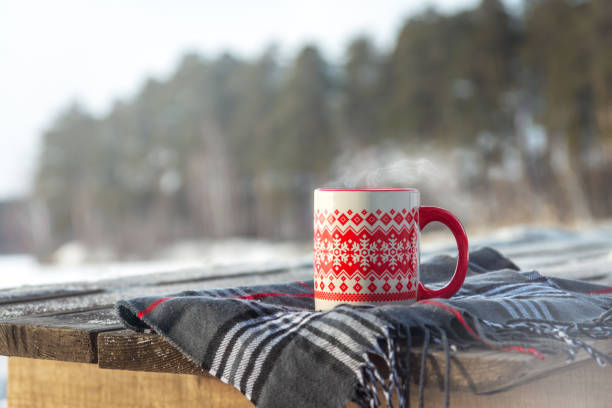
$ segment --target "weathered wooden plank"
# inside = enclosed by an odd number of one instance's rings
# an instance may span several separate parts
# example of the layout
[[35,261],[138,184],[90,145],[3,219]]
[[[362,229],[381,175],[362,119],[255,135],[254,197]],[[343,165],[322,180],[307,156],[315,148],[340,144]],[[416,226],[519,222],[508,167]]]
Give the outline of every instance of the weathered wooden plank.
[[216,288],[284,282],[307,279],[312,279],[312,267],[309,265],[305,267],[298,267],[286,269],[277,267],[250,272],[237,272],[226,275],[215,274],[197,277],[190,274],[176,274],[177,282],[173,282],[168,274],[164,274],[163,279],[157,277],[142,285],[125,285],[125,281],[121,281],[121,285],[113,286],[90,294],[5,304],[0,306],[0,321],[16,318],[22,316],[47,315],[91,310],[97,308],[111,307],[119,300],[127,298],[143,296],[155,296],[169,294],[187,290],[200,290]]
[[4,305],[20,303],[43,300],[47,300],[77,296],[82,296],[101,293],[105,290],[101,288],[92,286],[88,287],[74,287],[72,288],[64,286],[63,287],[43,288],[29,287],[7,290],[0,292],[0,306]]
[[187,358],[157,334],[138,333],[125,330],[116,332],[102,333],[98,336],[98,365],[105,369],[123,369],[137,371],[159,372],[189,374],[208,375],[201,367]]
[[37,358],[67,361],[87,362],[92,363],[97,361],[97,337],[99,333],[111,330],[118,330],[123,328],[112,308],[71,314],[61,314],[52,316],[22,317],[17,320],[0,322],[0,355]]
[[[192,375],[144,372],[121,370],[103,370],[92,364],[74,363],[16,358],[9,358],[8,404],[11,408],[32,407],[44,408],[49,407],[133,407],[138,408],[163,407],[253,407],[251,403],[234,388],[212,377]],[[510,407],[535,408],[552,406],[586,408],[607,408],[612,398],[612,370],[599,368],[593,361],[586,361],[557,371],[553,375],[498,393],[483,395],[477,395],[469,391],[452,391],[450,395],[451,406],[455,408],[501,408]],[[425,387],[425,407],[443,407],[444,393],[435,383]],[[417,406],[418,388],[414,384],[411,388],[411,406]],[[355,404],[349,403],[348,407],[354,408]]]
[[[529,381],[567,366],[565,355],[557,356],[548,356],[543,361],[524,354],[505,352],[475,350],[451,353],[451,382],[454,390],[467,390],[480,393],[496,391]],[[203,372],[200,367],[186,358],[156,334],[136,333],[128,331],[101,333],[98,340],[98,364],[101,368],[167,372],[187,374],[199,374]],[[427,361],[428,382],[432,384],[442,384],[445,364],[445,355],[440,351],[433,351]],[[420,371],[421,354],[419,348],[415,348],[411,360],[414,375]],[[612,340],[599,342],[595,346],[612,353]],[[574,364],[591,358],[585,353],[579,353],[575,360]]]

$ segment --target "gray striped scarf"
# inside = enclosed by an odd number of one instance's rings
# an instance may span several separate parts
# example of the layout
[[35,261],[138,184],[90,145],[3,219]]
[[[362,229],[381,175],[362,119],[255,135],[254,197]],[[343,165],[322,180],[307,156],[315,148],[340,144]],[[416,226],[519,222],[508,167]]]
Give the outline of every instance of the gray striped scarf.
[[[462,288],[453,298],[421,301],[409,306],[393,305],[352,307],[343,305],[326,312],[314,312],[312,281],[273,285],[183,292],[165,297],[144,297],[117,302],[117,312],[126,326],[137,331],[154,330],[189,358],[222,381],[235,387],[259,407],[344,407],[350,400],[363,407],[376,407],[382,397],[393,407],[391,394],[397,391],[400,407],[409,406],[409,386],[410,360],[407,354],[412,347],[422,347],[424,359],[432,343],[448,352],[450,347],[464,348],[475,347],[528,354],[540,359],[549,353],[567,352],[571,358],[582,347],[602,365],[611,358],[587,345],[584,338],[602,339],[612,337],[612,288],[582,282],[545,277],[533,271],[522,271],[509,260],[490,247],[471,252],[468,276]],[[421,278],[431,286],[442,285],[454,269],[454,258],[439,256],[421,265]],[[422,404],[425,365],[421,364],[419,400]],[[448,404],[448,363],[445,386]],[[383,393],[377,392],[376,383],[383,385]]]

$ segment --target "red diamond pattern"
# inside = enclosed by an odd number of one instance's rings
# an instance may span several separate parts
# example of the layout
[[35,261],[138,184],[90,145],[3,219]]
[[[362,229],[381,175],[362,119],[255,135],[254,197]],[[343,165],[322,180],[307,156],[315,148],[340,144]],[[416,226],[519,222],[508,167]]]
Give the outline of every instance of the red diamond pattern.
[[374,292],[377,288],[377,286],[372,282],[368,287],[368,289],[371,291],[369,292]]
[[332,281],[328,286],[329,290],[332,291],[335,289],[335,286]]
[[[374,225],[378,220],[383,221],[384,225],[388,225],[392,221],[399,225],[403,223],[404,219],[410,223],[415,220],[418,213],[413,210],[412,212],[405,209],[399,210],[390,209],[388,213],[384,213],[379,209],[372,213],[368,213],[368,211],[364,209],[358,214],[349,209],[346,213],[342,213],[337,209],[328,215],[328,210],[316,212],[315,219],[322,223],[326,220],[328,224],[332,224],[337,221],[344,225],[350,221],[352,221],[354,225],[359,226],[365,219],[370,225]],[[383,215],[379,218],[374,214]],[[333,215],[339,216],[337,218]]]
[[366,209],[361,210],[360,214],[356,213],[349,209],[345,213],[341,213],[337,208],[332,213],[326,209],[321,211],[315,211],[314,220],[322,224],[326,222],[333,225],[335,221],[339,221],[343,226],[351,220],[357,227],[363,222],[364,218],[370,225],[374,225],[378,220],[382,221],[386,226],[392,221],[399,225],[401,224],[406,220],[410,224],[413,220],[418,223],[418,210],[413,209],[410,211],[405,208],[400,210],[390,209],[388,213],[383,214],[382,210],[378,209],[370,214]]
[[388,292],[391,287],[388,283],[385,283],[382,287],[385,292]]
[[362,289],[363,287],[358,283],[356,283],[353,287],[354,290],[359,293]]
[[372,214],[370,214],[366,219],[367,222],[371,225],[372,225],[378,221],[378,218]]
[[343,282],[340,286],[339,288],[344,292],[348,289],[348,285],[347,287],[346,283]]
[[[399,280],[395,287],[399,293],[399,290],[400,292],[403,287],[402,283]],[[329,286],[331,287],[331,283]]]

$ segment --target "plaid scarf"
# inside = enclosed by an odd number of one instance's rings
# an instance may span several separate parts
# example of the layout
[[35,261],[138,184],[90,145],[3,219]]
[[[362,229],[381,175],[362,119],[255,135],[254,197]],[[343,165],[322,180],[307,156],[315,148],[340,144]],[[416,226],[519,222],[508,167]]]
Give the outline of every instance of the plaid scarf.
[[[434,342],[446,351],[447,367],[445,386],[448,400],[449,348],[479,347],[528,354],[540,359],[547,353],[568,352],[570,357],[583,348],[602,365],[611,358],[586,344],[584,338],[602,339],[612,337],[612,288],[576,281],[545,277],[534,271],[522,271],[512,262],[490,247],[471,252],[468,276],[462,288],[453,298],[424,300],[411,305],[341,306],[329,311],[317,312],[313,310],[313,281],[201,291],[187,291],[165,297],[144,297],[117,302],[117,312],[126,326],[137,331],[154,330],[189,358],[222,381],[235,387],[257,406],[266,407],[306,406],[341,407],[352,401],[363,407],[376,406],[381,402],[376,384],[383,385],[382,397],[392,406],[391,393],[398,392],[400,406],[408,406],[410,363],[407,354],[413,346],[423,347],[423,359],[427,356],[429,344]],[[421,265],[421,278],[432,287],[441,286],[454,269],[455,260],[447,256],[439,256]],[[421,404],[424,372],[422,368],[420,386]]]

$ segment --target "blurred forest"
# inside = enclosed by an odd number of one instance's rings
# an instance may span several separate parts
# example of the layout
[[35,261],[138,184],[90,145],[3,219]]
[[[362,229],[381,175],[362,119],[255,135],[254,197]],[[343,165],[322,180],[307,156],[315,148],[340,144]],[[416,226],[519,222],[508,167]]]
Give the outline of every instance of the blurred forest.
[[226,54],[212,59],[196,54],[185,55],[173,75],[166,80],[148,80],[134,98],[118,101],[106,117],[95,117],[75,103],[63,111],[45,133],[34,189],[28,205],[33,232],[29,249],[43,258],[65,242],[78,241],[91,248],[108,247],[119,255],[133,254],[150,255],[166,244],[180,240],[240,236],[276,239],[309,239],[312,231],[312,189],[326,185],[354,186],[397,185],[421,187],[423,202],[451,208],[469,225],[498,225],[520,222],[550,222],[566,224],[612,216],[612,2],[608,0],[531,0],[519,13],[506,10],[500,0],[483,0],[476,8],[446,15],[432,9],[406,20],[390,50],[380,50],[367,37],[354,38],[341,61],[327,61],[315,44],[305,46],[290,60],[281,59],[273,46],[253,60]]

